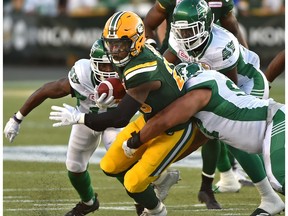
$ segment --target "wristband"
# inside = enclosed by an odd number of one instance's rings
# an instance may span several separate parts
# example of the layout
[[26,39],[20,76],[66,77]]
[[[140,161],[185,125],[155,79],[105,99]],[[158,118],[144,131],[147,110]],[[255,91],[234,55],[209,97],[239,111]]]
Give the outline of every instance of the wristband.
[[[23,121],[19,119],[18,119],[16,114],[14,114],[13,119],[19,124]],[[23,118],[22,117],[22,119],[23,119]]]
[[134,132],[130,134],[133,136],[131,137],[127,140],[127,146],[130,148],[135,149],[139,148],[142,144],[142,142],[140,140],[140,135],[139,131],[137,134],[134,130]]

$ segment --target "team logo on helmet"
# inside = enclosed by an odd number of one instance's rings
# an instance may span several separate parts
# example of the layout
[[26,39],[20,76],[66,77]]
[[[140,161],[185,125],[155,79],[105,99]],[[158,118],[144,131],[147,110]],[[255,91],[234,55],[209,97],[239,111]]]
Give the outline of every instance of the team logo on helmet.
[[208,14],[208,9],[209,9],[207,4],[206,1],[198,1],[200,2],[196,5],[196,9],[198,13],[198,17],[200,20],[206,17],[207,12]]
[[137,26],[137,33],[140,35],[142,35],[144,31],[144,26],[142,22],[141,24]]

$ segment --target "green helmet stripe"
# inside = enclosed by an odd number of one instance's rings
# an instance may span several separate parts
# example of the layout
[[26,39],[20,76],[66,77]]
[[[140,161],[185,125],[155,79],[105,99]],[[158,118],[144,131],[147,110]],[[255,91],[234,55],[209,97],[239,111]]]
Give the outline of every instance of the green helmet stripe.
[[120,18],[125,12],[121,11],[116,13],[115,13],[111,19],[111,20],[108,30],[109,28],[109,36],[117,36],[116,33],[117,28],[117,24]]

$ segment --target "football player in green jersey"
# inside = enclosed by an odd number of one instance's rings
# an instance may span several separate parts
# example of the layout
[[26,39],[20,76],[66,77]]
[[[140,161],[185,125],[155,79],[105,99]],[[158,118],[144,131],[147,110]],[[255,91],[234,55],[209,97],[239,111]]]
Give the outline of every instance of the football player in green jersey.
[[[122,145],[124,141],[131,137],[137,139],[136,133],[131,132],[138,131],[144,126],[149,119],[177,98],[184,94],[184,80],[176,72],[173,65],[169,63],[151,46],[145,44],[145,31],[143,22],[139,16],[132,12],[124,12],[120,11],[111,16],[106,23],[103,32],[103,40],[110,60],[114,66],[123,82],[126,89],[126,94],[115,109],[101,114],[85,114],[70,106],[61,107],[53,106],[53,110],[50,114],[50,119],[59,121],[52,126],[58,126],[78,124],[84,124],[94,130],[101,131],[109,127],[120,128],[126,126],[118,135],[116,139],[100,162],[100,166],[107,175],[116,177],[124,186],[128,194],[137,203],[145,207],[144,211],[142,215],[150,215],[167,216],[167,211],[165,206],[156,195],[151,183],[158,178],[160,174],[164,171],[182,154],[187,150],[191,142],[195,143],[200,136],[195,136],[199,130],[194,130],[193,125],[189,122],[178,125],[170,129],[164,134],[146,143],[136,152],[137,146],[132,146],[128,143]],[[141,112],[138,118],[130,123],[130,121],[137,111]]]
[[[250,216],[265,215],[275,215],[281,212],[286,207],[284,203],[274,190],[285,195],[285,105],[276,102],[272,99],[260,99],[251,95],[248,95],[240,89],[228,78],[222,74],[214,70],[205,71],[199,64],[195,63],[190,64],[182,63],[176,66],[176,70],[182,75],[185,80],[185,87],[187,93],[154,116],[139,132],[135,131],[137,139],[130,138],[124,143],[131,143],[135,146],[140,146],[139,150],[142,148],[141,143],[145,143],[149,140],[164,133],[167,129],[185,122],[188,120],[195,122],[203,134],[208,138],[219,139],[232,146],[252,154],[263,154],[265,168],[268,176],[256,184],[256,187],[262,196],[261,204]],[[253,168],[257,170],[258,166]]]

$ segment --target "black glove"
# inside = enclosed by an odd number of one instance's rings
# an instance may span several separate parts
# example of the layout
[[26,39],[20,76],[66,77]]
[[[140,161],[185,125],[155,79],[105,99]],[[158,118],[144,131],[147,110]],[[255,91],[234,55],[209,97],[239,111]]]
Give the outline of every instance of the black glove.
[[132,138],[131,136],[127,141],[127,146],[130,148],[135,149],[139,148],[142,144],[142,142],[140,140],[140,132],[136,133],[135,131],[132,133],[131,134]]

